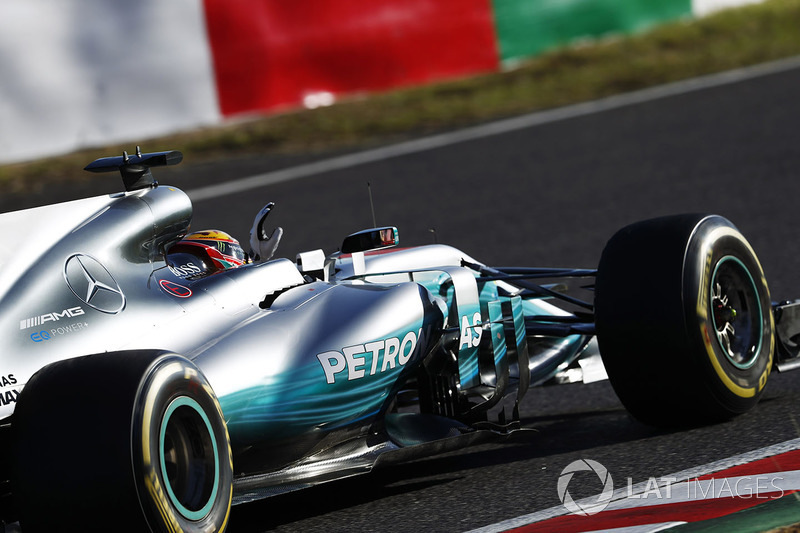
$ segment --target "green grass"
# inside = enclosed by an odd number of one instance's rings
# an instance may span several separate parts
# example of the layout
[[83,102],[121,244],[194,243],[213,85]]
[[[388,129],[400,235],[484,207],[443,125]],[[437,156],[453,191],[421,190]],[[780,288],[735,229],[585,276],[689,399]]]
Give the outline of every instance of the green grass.
[[[190,162],[258,153],[296,153],[334,150],[373,145],[528,112],[552,108],[697,76],[731,69],[800,54],[800,0],[769,0],[761,4],[723,11],[706,18],[673,22],[633,36],[620,36],[555,50],[537,57],[513,70],[428,86],[351,98],[330,107],[292,112],[164,138],[141,140],[140,144],[150,150],[179,149]],[[97,157],[118,153],[133,146],[114,145],[28,163],[0,166],[0,187],[7,191],[22,191],[43,187],[55,181],[90,179],[90,175],[79,170],[88,162]]]

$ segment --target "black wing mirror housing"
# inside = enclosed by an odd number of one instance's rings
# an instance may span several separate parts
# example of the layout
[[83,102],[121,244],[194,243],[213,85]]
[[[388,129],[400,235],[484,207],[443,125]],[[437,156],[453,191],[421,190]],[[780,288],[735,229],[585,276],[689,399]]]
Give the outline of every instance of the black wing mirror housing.
[[343,242],[341,248],[341,253],[351,253],[382,249],[399,245],[399,236],[397,228],[392,226],[373,228],[357,232],[346,237]]

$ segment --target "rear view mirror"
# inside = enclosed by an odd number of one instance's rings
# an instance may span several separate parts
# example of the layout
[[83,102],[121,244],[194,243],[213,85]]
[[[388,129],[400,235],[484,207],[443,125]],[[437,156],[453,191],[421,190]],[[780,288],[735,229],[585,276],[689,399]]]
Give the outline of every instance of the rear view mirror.
[[350,235],[345,238],[341,247],[341,253],[351,253],[385,248],[395,246],[399,243],[398,231],[396,227],[380,227],[361,231]]

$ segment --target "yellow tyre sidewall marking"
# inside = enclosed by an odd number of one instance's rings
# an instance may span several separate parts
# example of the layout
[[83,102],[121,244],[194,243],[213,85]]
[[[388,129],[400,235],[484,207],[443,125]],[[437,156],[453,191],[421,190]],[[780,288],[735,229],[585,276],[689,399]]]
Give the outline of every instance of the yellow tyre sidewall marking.
[[157,468],[152,459],[150,447],[151,427],[155,398],[166,380],[174,373],[181,372],[183,367],[180,363],[174,362],[159,368],[147,391],[143,413],[141,442],[142,450],[143,467],[145,475],[145,485],[162,518],[165,525],[173,532],[177,533],[183,531],[177,519],[170,506],[164,490],[157,474]]
[[[699,285],[697,304],[697,315],[701,320],[701,334],[710,362],[721,382],[734,394],[743,398],[753,398],[765,385],[772,366],[774,349],[774,337],[771,333],[774,329],[773,317],[770,308],[764,311],[770,326],[766,341],[768,349],[768,359],[766,367],[759,378],[758,383],[755,387],[744,387],[734,382],[722,367],[712,344],[710,333],[707,326],[709,314],[709,300],[705,291],[706,279],[710,281],[713,251],[709,246],[702,252],[705,257],[703,269]],[[759,270],[762,286],[767,287],[766,281],[760,264],[753,250],[747,241],[742,238],[736,231],[728,227],[720,227],[711,231],[707,239],[713,242],[724,236],[729,236],[734,238],[748,249]]]

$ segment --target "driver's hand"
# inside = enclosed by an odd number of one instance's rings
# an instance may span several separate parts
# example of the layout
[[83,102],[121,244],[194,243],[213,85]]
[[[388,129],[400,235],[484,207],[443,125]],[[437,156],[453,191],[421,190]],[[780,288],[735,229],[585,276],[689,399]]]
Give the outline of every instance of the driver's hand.
[[273,231],[271,235],[267,236],[264,226],[265,221],[275,204],[271,201],[261,209],[255,217],[253,225],[250,231],[250,250],[249,255],[254,262],[265,261],[272,258],[277,248],[283,233],[282,227],[276,227]]

